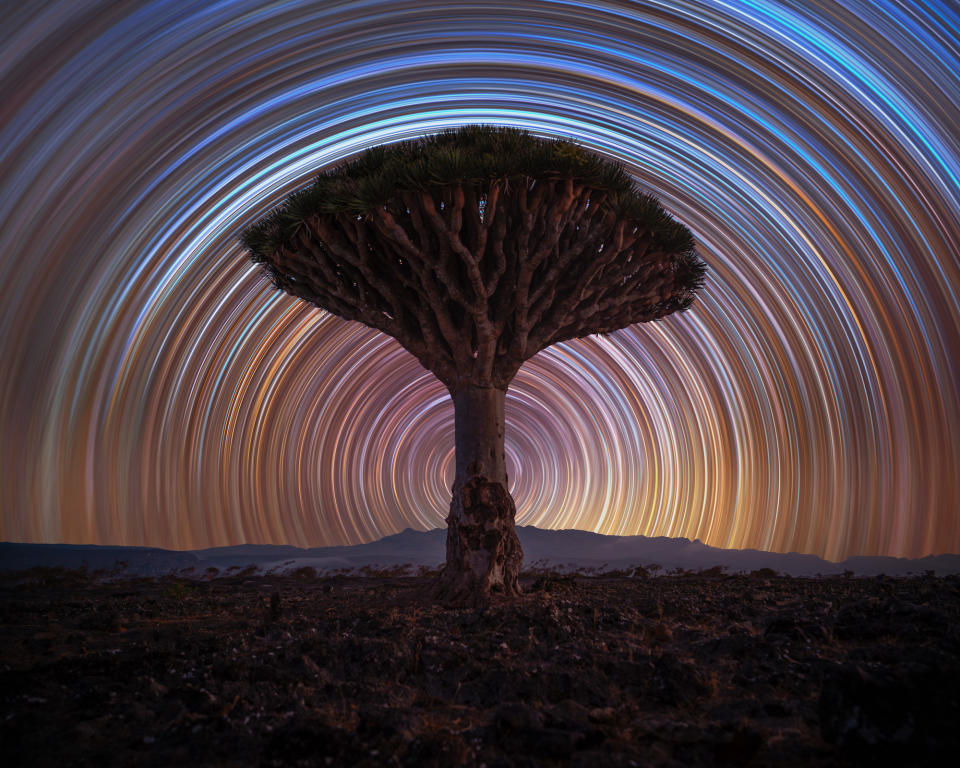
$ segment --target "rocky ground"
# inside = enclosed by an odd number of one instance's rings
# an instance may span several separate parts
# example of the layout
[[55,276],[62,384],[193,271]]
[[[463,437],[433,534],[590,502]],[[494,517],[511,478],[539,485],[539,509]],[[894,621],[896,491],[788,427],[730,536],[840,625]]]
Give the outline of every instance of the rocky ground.
[[3,575],[0,585],[0,740],[5,765],[428,766],[736,766],[954,765],[960,738],[960,578],[797,579],[772,575],[672,574],[655,577],[525,574],[523,600],[464,611],[434,607],[424,600],[429,576],[253,576],[235,572],[219,578],[118,579],[54,569]]

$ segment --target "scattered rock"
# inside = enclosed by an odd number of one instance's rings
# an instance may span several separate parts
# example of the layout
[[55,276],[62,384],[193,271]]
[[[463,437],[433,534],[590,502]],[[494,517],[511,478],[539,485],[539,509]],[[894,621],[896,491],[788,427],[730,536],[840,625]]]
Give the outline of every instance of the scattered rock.
[[960,751],[960,735],[957,728],[960,718],[960,664],[956,658],[942,658],[932,665],[907,656],[902,664],[892,667],[869,668],[861,664],[846,664],[832,670],[824,682],[818,703],[821,734],[825,740],[854,755],[911,763],[915,760],[928,761],[939,755],[956,754]]
[[632,766],[793,765],[809,768],[863,764],[938,765],[960,750],[960,591],[956,579],[789,578],[766,572],[755,576],[630,573],[613,576],[527,574],[519,601],[494,600],[479,609],[446,609],[424,602],[430,577],[385,575],[319,577],[308,572],[262,577],[238,570],[187,578],[98,580],[86,574],[17,584],[15,576],[0,581],[0,738],[8,764],[307,766]]

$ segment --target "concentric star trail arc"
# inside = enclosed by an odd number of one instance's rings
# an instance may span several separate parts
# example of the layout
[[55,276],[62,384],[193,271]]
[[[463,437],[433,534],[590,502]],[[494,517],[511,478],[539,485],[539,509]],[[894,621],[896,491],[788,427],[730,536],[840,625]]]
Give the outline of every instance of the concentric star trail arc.
[[372,540],[404,529],[443,526],[453,474],[453,408],[445,389],[393,340],[279,294],[244,256],[237,235],[318,172],[367,148],[469,123],[511,124],[547,137],[567,137],[620,162],[693,231],[710,272],[702,298],[684,315],[547,349],[523,366],[507,396],[507,463],[520,523],[621,535],[683,536],[716,546],[809,552],[835,560],[864,553],[909,556],[960,551],[960,226],[960,10],[952,3],[764,0],[416,2],[44,1],[9,8],[0,37],[0,442],[3,539],[194,548],[248,542],[330,545]]

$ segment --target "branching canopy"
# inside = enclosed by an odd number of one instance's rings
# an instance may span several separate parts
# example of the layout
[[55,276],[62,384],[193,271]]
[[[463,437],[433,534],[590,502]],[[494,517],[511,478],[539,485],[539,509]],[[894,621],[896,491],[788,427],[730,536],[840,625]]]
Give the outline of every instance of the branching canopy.
[[471,126],[417,140],[370,149],[351,161],[321,174],[313,185],[290,196],[281,207],[245,232],[242,240],[255,262],[262,263],[277,287],[344,318],[361,322],[391,335],[454,392],[466,385],[506,387],[525,360],[553,343],[653,320],[688,307],[704,279],[705,267],[696,255],[691,232],[667,213],[655,198],[641,191],[623,169],[569,141],[541,139],[517,129]]

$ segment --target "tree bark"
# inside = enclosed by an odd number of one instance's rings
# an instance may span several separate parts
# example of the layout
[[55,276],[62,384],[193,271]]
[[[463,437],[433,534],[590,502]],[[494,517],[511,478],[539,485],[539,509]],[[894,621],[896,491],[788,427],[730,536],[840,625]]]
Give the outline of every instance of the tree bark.
[[446,564],[440,578],[438,598],[447,603],[472,604],[487,601],[492,590],[515,596],[521,592],[517,581],[524,554],[515,530],[515,507],[508,490],[504,453],[504,410],[505,390],[493,387],[465,386],[453,394],[455,414],[456,473],[447,523]]

